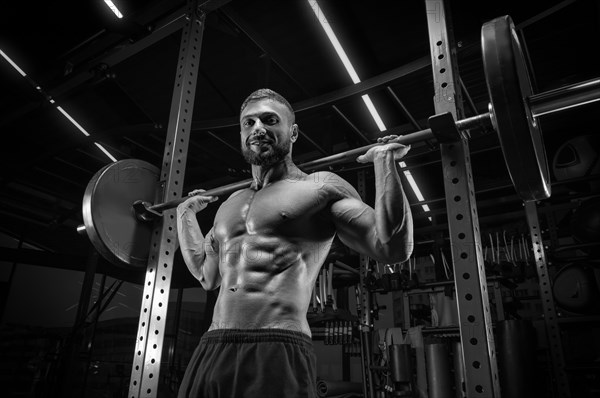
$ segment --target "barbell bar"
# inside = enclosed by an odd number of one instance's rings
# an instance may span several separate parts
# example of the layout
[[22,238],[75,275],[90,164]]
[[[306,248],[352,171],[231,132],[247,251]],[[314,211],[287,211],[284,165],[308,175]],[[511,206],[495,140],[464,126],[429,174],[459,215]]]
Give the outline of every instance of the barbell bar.
[[[455,121],[450,114],[432,116],[429,120],[432,127],[400,136],[397,142],[407,145],[433,139],[443,142],[463,139],[462,131],[489,127],[497,132],[508,171],[516,191],[523,201],[543,200],[550,196],[550,179],[544,145],[537,118],[541,116],[600,100],[600,77],[538,94],[533,93],[524,57],[510,16],[503,16],[485,23],[481,32],[483,63],[490,102],[486,113]],[[109,261],[125,267],[146,267],[153,224],[149,222],[161,216],[163,211],[174,208],[185,201],[187,197],[160,203],[160,169],[142,160],[126,159],[107,165],[96,173],[86,188],[83,203],[83,224],[76,229],[86,233],[97,250]],[[352,161],[380,143],[375,143],[300,164],[299,168],[307,172],[338,164]],[[204,191],[203,196],[225,196],[251,185],[252,178]],[[453,133],[449,136],[439,130],[440,121]]]

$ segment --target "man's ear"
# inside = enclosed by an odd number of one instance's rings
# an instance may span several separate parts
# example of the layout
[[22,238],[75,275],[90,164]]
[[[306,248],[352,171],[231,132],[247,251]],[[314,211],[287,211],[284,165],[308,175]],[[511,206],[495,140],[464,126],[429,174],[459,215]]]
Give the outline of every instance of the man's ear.
[[292,129],[291,140],[293,142],[295,142],[297,140],[299,133],[299,129],[297,124],[293,124],[291,128]]

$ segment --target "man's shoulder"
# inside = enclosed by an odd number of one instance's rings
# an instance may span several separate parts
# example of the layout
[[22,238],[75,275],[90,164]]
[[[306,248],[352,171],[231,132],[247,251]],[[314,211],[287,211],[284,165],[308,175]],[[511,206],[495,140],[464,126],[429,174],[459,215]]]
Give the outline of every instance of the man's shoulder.
[[319,171],[307,175],[306,179],[313,182],[327,184],[343,183],[348,184],[348,182],[339,175],[335,173],[328,171]]
[[318,171],[307,176],[307,180],[311,181],[320,185],[320,188],[325,190],[338,198],[348,197],[350,196],[355,197],[358,195],[354,187],[346,180],[338,174],[328,171]]
[[243,188],[236,191],[235,191],[226,198],[223,203],[224,204],[230,201],[235,199],[237,197],[250,190],[250,188]]

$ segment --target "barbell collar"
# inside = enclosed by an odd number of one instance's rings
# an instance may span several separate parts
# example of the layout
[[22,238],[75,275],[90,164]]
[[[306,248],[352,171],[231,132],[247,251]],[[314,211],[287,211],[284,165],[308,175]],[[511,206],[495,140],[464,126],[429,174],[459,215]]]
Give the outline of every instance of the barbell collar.
[[437,114],[430,117],[429,116],[428,123],[437,141],[442,144],[454,143],[461,140],[462,136],[453,117],[452,113],[448,112]]
[[132,210],[136,218],[140,221],[148,222],[153,220],[163,215],[158,211],[154,210],[152,203],[146,201],[138,200],[132,204]]

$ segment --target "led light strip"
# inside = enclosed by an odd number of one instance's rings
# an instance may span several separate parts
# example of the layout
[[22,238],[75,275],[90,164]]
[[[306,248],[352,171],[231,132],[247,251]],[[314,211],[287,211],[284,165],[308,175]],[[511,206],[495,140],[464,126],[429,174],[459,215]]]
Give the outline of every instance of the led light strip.
[[[319,6],[316,0],[308,0],[309,3],[313,11],[325,32],[353,82],[355,85],[361,81],[351,63],[343,48],[339,42],[328,21]],[[386,128],[383,122],[368,95],[363,95],[362,98],[372,116],[380,131],[385,131]]]
[[[56,105],[54,99],[45,93],[40,86],[35,83],[6,53],[0,50],[0,54],[14,69],[31,83],[35,88],[39,92],[43,95],[50,104],[55,105],[56,109],[62,114],[81,132],[87,137],[91,136],[83,127],[60,106]],[[99,142],[93,142],[112,162],[116,162],[117,160],[114,156],[107,151]]]
[[106,4],[111,10],[119,19],[123,18],[123,15],[116,6],[111,0],[104,0],[104,1]]
[[[349,59],[324,14],[320,8],[316,0],[307,0],[310,6],[321,25],[352,80],[355,85],[361,81],[353,67]],[[368,95],[363,95],[362,98],[380,131],[383,132],[387,129],[370,98]],[[419,202],[421,202],[425,200],[417,184],[409,170],[402,170],[405,176]],[[427,204],[420,205],[426,213],[431,210]],[[399,164],[401,168],[406,168],[406,163],[401,161]],[[432,221],[431,216],[428,220]]]
[[[414,178],[409,170],[403,170],[403,172],[416,197],[419,202],[423,202],[425,200]],[[425,212],[429,212],[431,210],[427,204],[422,204],[421,207]],[[400,160],[399,165],[403,169],[407,167],[406,163]],[[432,217],[429,217],[429,220],[432,221]]]

